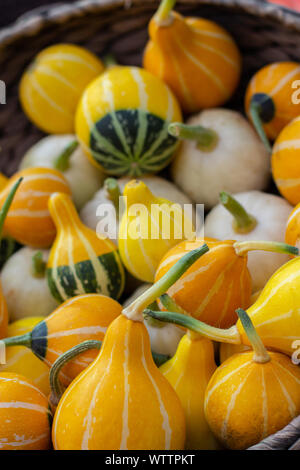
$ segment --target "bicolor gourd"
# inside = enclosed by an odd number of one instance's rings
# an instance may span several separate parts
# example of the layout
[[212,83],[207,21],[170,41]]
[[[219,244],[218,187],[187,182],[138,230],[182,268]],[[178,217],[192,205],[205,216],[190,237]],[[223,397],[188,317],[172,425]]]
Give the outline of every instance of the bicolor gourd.
[[156,173],[166,166],[171,160],[177,145],[176,139],[168,134],[168,124],[174,121],[181,121],[181,113],[177,100],[164,82],[144,69],[126,66],[110,68],[87,87],[82,96],[76,114],[76,134],[87,155],[93,163],[101,167],[107,173],[114,176],[126,176],[137,177],[147,173]]
[[28,379],[22,375],[6,372],[0,372],[0,450],[49,450],[51,446],[51,434],[50,427],[51,417],[46,396]]
[[249,84],[246,92],[245,101],[245,108],[257,131],[269,152],[271,152],[271,147],[268,138],[275,140],[283,128],[292,120],[300,114],[300,104],[293,99],[294,88],[292,84],[300,79],[300,64],[293,62],[278,62],[269,64],[261,69],[254,75]]
[[267,352],[250,319],[245,312],[239,310],[239,315],[254,351],[236,354],[225,362],[216,370],[207,387],[205,399],[205,414],[210,427],[218,439],[228,448],[241,450],[255,444],[269,435],[274,434],[285,426],[300,413],[300,369],[286,355],[274,352]]
[[270,160],[267,151],[252,127],[241,113],[226,109],[208,109],[187,119],[186,124],[172,123],[169,127],[169,132],[180,140],[181,144],[174,158],[171,169],[172,176],[175,182],[194,202],[205,205],[206,210],[217,204],[220,191],[226,191],[234,193],[252,190],[262,190],[267,186],[270,176]]
[[296,118],[291,122],[281,131],[274,144],[271,161],[272,169],[272,174],[277,187],[283,197],[293,205],[300,203],[300,178],[298,141],[300,129],[300,118]]
[[42,130],[50,134],[72,133],[74,129],[74,117],[77,104],[83,91],[90,82],[103,72],[104,67],[101,61],[93,54],[84,48],[71,44],[57,44],[46,48],[37,55],[25,71],[20,82],[20,100],[24,111],[31,121]]
[[29,168],[16,173],[11,177],[8,183],[0,194],[0,207],[2,207],[9,192],[19,178],[23,179],[18,192],[12,203],[11,209],[5,221],[4,232],[22,244],[40,248],[45,248],[49,247],[55,238],[56,230],[48,209],[48,201],[51,194],[55,192],[70,194],[70,189],[62,173],[56,170],[43,168]]
[[128,271],[135,277],[145,282],[153,282],[156,270],[160,261],[166,252],[173,246],[177,244],[184,239],[190,239],[194,234],[192,220],[188,216],[182,209],[181,206],[165,199],[154,196],[144,182],[136,180],[133,180],[126,185],[123,194],[126,206],[121,221],[119,229],[119,245],[120,255],[123,262]]
[[[97,294],[78,295],[72,299],[68,300],[58,307],[53,313],[38,324],[29,332],[21,336],[11,337],[3,339],[4,344],[8,347],[13,346],[24,346],[28,348],[41,360],[50,368],[60,355],[77,345],[87,340],[93,340],[102,341],[108,326],[121,312],[122,308],[120,304],[109,297]],[[98,350],[89,350],[68,363],[62,370],[60,377],[63,384],[67,385],[84,369],[94,360],[98,353]]]
[[192,113],[204,108],[215,107],[224,104],[233,94],[239,81],[241,65],[241,58],[237,47],[233,39],[228,32],[214,22],[201,18],[189,17],[185,18],[178,13],[173,11],[175,0],[162,0],[159,9],[150,22],[149,27],[150,40],[145,48],[143,63],[145,68],[159,77],[167,83],[174,92],[183,108],[187,113]]
[[167,290],[173,282],[179,278],[187,268],[207,250],[207,245],[189,253],[172,268],[166,276],[150,288],[121,313],[118,318],[112,322],[106,333],[102,347],[96,360],[81,374],[73,382],[64,393],[56,410],[52,431],[54,448],[58,450],[68,449],[115,450],[160,449],[164,450],[183,449],[185,440],[185,418],[181,403],[174,390],[154,364],[151,354],[149,337],[143,322],[142,313],[147,305],[151,304],[156,298]]
[[74,135],[52,135],[43,138],[30,148],[25,154],[19,166],[20,170],[33,167],[43,167],[52,168],[61,171],[69,184],[72,193],[72,197],[77,208],[79,210],[91,199],[94,194],[102,185],[104,177],[101,171],[91,164],[85,156],[82,149]]
[[100,293],[118,299],[123,292],[125,279],[124,270],[116,247],[113,242],[90,229],[81,222],[70,197],[62,193],[56,193],[49,198],[49,210],[57,229],[57,235],[51,249],[47,265],[47,275],[49,287],[53,296],[57,301],[61,302],[76,295],[88,293]]
[[[195,318],[200,319],[210,325],[225,328],[232,326],[237,320],[235,309],[240,306],[249,307],[252,289],[251,277],[247,265],[249,251],[256,250],[276,251],[293,254],[298,254],[298,249],[282,243],[253,241],[245,242],[236,242],[231,240],[221,241],[206,238],[206,242],[210,248],[209,252],[199,259],[178,282],[174,283],[168,293],[177,304]],[[155,280],[159,280],[170,268],[179,259],[188,251],[202,244],[204,240],[198,239],[192,242],[186,240],[172,248],[162,259],[156,273]]]
[[[40,390],[47,396],[50,392],[49,375],[49,367],[33,354],[31,350],[23,346],[13,346],[6,349],[6,363],[0,366],[0,373],[5,372],[9,372],[23,375],[34,383],[36,387]],[[8,325],[7,337],[13,337],[25,334],[29,332],[38,324],[44,320],[44,318],[35,316],[36,317],[29,317],[13,322]]]
[[[258,240],[267,240],[277,242],[284,242],[284,236],[286,224],[289,216],[292,210],[292,206],[284,199],[276,195],[266,193],[259,191],[250,191],[232,195],[225,192],[220,193],[219,199],[220,203],[212,209],[205,219],[204,231],[206,236],[222,240],[234,239],[238,241]],[[273,273],[282,265],[290,259],[287,254],[256,251],[248,253],[248,268],[251,275],[253,292],[262,289]],[[294,246],[294,242],[286,242]]]

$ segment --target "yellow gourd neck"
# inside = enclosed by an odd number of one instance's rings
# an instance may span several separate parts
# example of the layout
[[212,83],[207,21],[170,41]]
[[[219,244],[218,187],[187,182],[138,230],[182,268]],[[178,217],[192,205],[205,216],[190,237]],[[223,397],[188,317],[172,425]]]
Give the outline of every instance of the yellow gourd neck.
[[193,31],[187,23],[184,17],[178,13],[173,11],[161,10],[159,9],[158,11],[151,20],[149,24],[149,35],[152,40],[163,48],[165,53],[169,49],[167,48],[171,48],[177,44],[177,41],[188,43],[193,39]]
[[123,194],[125,198],[127,210],[133,205],[136,204],[142,204],[148,206],[159,201],[153,194],[144,182],[136,180],[132,180],[125,186]]
[[49,199],[48,206],[51,216],[56,226],[58,233],[64,231],[68,227],[82,227],[82,223],[79,218],[78,214],[73,203],[71,199],[68,195],[61,193],[54,193]]

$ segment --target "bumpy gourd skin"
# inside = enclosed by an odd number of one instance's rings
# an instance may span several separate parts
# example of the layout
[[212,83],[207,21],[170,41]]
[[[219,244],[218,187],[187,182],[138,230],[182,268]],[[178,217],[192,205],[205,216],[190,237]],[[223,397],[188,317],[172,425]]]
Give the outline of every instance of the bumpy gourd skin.
[[289,358],[282,354],[269,352],[270,361],[263,364],[253,361],[253,351],[236,354],[230,358],[219,367],[211,378],[206,391],[205,404],[205,414],[210,427],[218,439],[227,447],[231,449],[245,449],[281,429],[300,413],[300,370]]
[[96,360],[82,373],[77,377],[65,392],[59,403],[55,414],[53,426],[53,442],[55,450],[119,450],[136,450],[140,449],[153,450],[183,449],[185,438],[185,418],[179,399],[169,384],[156,367],[151,356],[149,337],[143,323],[130,320],[121,314],[110,326],[106,334],[102,348]]
[[226,102],[234,92],[238,82],[240,74],[241,61],[239,52],[231,36],[221,27],[211,21],[200,18],[184,18],[176,12],[171,12],[169,23],[160,25],[155,16],[151,20],[149,26],[149,34],[151,39],[146,46],[143,63],[145,68],[165,81],[176,95],[185,112],[193,113],[201,109],[220,106]]
[[76,113],[76,134],[90,160],[95,164],[102,167],[106,173],[116,176],[140,176],[146,173],[155,173],[159,171],[169,163],[177,146],[177,140],[168,134],[168,124],[174,121],[182,121],[181,111],[176,99],[164,82],[147,71],[137,67],[112,67],[89,85],[83,94]]

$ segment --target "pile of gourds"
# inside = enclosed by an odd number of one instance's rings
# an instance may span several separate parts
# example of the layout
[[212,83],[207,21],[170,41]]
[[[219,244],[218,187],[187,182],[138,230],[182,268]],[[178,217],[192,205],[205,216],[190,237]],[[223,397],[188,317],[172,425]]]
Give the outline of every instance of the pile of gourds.
[[[24,73],[20,85],[20,102],[27,117],[40,129],[50,134],[28,150],[14,176],[0,178],[0,249],[1,271],[0,310],[0,343],[7,355],[0,368],[0,449],[61,450],[121,450],[244,449],[279,431],[300,413],[300,244],[300,169],[297,158],[300,139],[300,104],[291,103],[293,81],[300,79],[300,64],[289,62],[271,64],[256,72],[245,93],[245,115],[222,107],[235,94],[241,71],[241,56],[233,39],[222,27],[207,19],[184,17],[173,10],[176,0],[163,0],[149,24],[149,40],[144,51],[143,67],[104,63],[92,53],[74,44],[57,44],[40,52]],[[280,195],[263,192],[269,188],[271,171]],[[155,175],[170,164],[169,180]],[[199,215],[204,204],[205,220]]]

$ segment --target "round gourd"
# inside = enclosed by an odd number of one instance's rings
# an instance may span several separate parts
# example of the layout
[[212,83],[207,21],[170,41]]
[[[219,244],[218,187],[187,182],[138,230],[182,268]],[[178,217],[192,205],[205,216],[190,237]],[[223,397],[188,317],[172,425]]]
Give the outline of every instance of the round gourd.
[[18,320],[26,317],[39,316],[43,317],[49,315],[57,306],[57,302],[53,297],[49,289],[45,271],[49,253],[47,250],[37,251],[29,247],[23,247],[11,257],[5,264],[1,273],[2,290],[7,302],[7,305],[10,321]]
[[47,275],[49,288],[54,298],[59,302],[63,301],[80,294],[91,293],[100,293],[118,299],[124,290],[125,273],[116,247],[113,242],[83,225],[69,196],[62,193],[56,193],[49,198],[49,209],[54,222],[57,228],[57,235],[51,249],[47,265]]
[[170,162],[177,145],[176,139],[168,134],[168,124],[175,120],[181,121],[181,114],[179,106],[173,94],[161,80],[145,70],[137,67],[113,67],[91,83],[82,95],[76,114],[76,133],[79,140],[91,161],[103,168],[106,173],[117,176],[140,176],[145,173],[157,173]]
[[21,170],[26,168],[37,167],[43,167],[52,168],[61,171],[69,184],[72,193],[72,197],[77,208],[80,209],[91,199],[94,194],[102,185],[104,177],[101,171],[93,166],[86,158],[74,135],[51,135],[43,138],[27,151],[22,160],[19,167]]
[[29,168],[14,174],[10,179],[8,183],[0,194],[0,207],[2,207],[9,192],[19,178],[23,178],[17,193],[13,201],[8,215],[6,218],[4,227],[6,235],[7,234],[22,244],[42,248],[48,248],[55,239],[56,230],[48,209],[48,200],[50,195],[55,192],[60,192],[70,194],[70,189],[62,173],[56,170],[43,168]]
[[273,178],[282,196],[293,205],[300,203],[300,178],[299,155],[299,142],[300,122],[300,118],[296,118],[283,129],[276,140],[274,144],[271,161]]
[[144,67],[166,82],[174,92],[183,108],[187,113],[192,113],[204,108],[215,107],[224,104],[233,94],[239,81],[241,66],[241,58],[237,46],[229,33],[215,23],[203,18],[184,17],[172,10],[176,1],[162,0],[159,9],[150,22],[149,27],[150,40],[147,45],[144,54]]
[[76,108],[82,92],[91,81],[104,71],[103,63],[93,54],[87,50],[76,45],[68,44],[56,44],[45,49],[38,54],[23,74],[20,84],[20,100],[24,111],[31,121],[42,130],[50,134],[71,133],[74,131],[74,120]]
[[31,381],[22,375],[6,372],[0,372],[0,450],[49,450],[51,445],[50,440],[50,421],[51,417],[49,412],[47,398]]
[[[47,396],[50,392],[49,375],[49,369],[47,365],[39,360],[27,347],[18,346],[6,348],[6,362],[4,365],[0,365],[0,373],[5,372],[9,372],[23,375],[30,380]],[[8,337],[12,337],[25,334],[31,330],[45,318],[42,317],[29,317],[9,324],[8,329]]]

